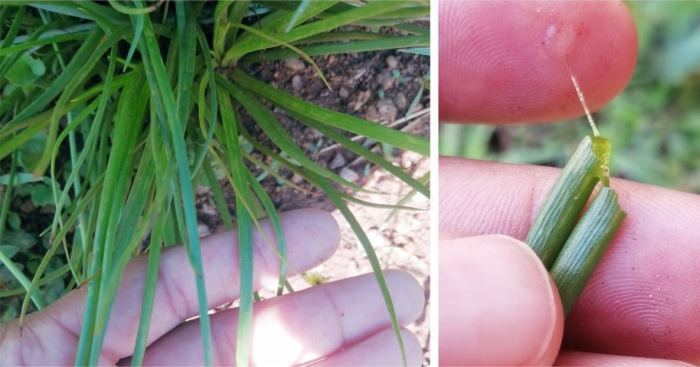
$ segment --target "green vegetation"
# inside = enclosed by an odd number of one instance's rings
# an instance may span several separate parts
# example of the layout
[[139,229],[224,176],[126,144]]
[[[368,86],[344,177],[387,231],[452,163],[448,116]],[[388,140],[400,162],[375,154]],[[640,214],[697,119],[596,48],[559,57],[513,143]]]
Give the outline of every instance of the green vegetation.
[[[613,145],[610,170],[615,176],[637,181],[696,193],[700,193],[700,159],[700,106],[700,32],[696,24],[700,18],[700,4],[691,2],[628,2],[637,26],[639,37],[639,57],[634,76],[625,91],[595,115],[601,136],[609,138]],[[583,136],[590,134],[590,127],[582,121],[566,121],[553,124],[521,126],[502,126],[474,125],[470,126],[444,125],[440,127],[440,154],[515,163],[546,165],[562,167],[574,151]]]
[[[591,137],[586,136],[564,168],[548,194],[525,240],[541,260],[544,266],[549,270],[560,294],[565,317],[569,314],[620,226],[627,214],[619,207],[617,194],[609,186],[608,170],[610,150],[610,141],[598,136]],[[601,187],[588,208],[581,214],[593,191],[600,181]],[[597,131],[595,125],[591,124],[593,131]]]
[[[204,283],[194,199],[196,186],[210,186],[226,228],[235,225],[223,198],[220,178],[228,181],[235,191],[236,215],[240,243],[241,291],[237,353],[237,365],[248,365],[252,311],[252,232],[261,216],[269,216],[276,233],[269,241],[284,258],[286,252],[281,224],[270,199],[246,165],[250,162],[271,175],[278,171],[249,154],[253,148],[296,173],[324,192],[341,210],[365,248],[382,291],[398,340],[403,346],[389,293],[371,243],[344,202],[350,196],[344,191],[362,188],[313,162],[284,129],[265,101],[400,178],[417,192],[429,197],[426,180],[413,178],[376,153],[349,139],[347,135],[360,135],[389,146],[429,155],[429,140],[308,103],[253,78],[235,66],[246,63],[302,56],[320,72],[309,56],[391,49],[425,50],[429,45],[429,30],[412,22],[429,14],[428,1],[381,1],[368,3],[331,1],[150,2],[110,0],[109,5],[83,1],[4,1],[0,13],[0,195],[3,201],[0,207],[0,298],[6,304],[0,322],[40,309],[77,286],[87,286],[87,298],[76,364],[96,364],[125,263],[141,252],[148,251],[149,263],[140,329],[134,353],[134,364],[142,361],[152,306],[160,247],[184,243],[196,274],[205,360],[211,364],[211,344]],[[24,223],[9,204],[17,197],[30,197],[33,205],[55,213],[51,224]],[[257,142],[243,124],[239,113],[248,114],[269,137],[273,147]],[[374,32],[345,31],[348,25],[371,27]],[[282,261],[278,294],[284,289],[286,268]]]
[[550,270],[550,274],[559,291],[565,317],[570,313],[601,259],[627,215],[618,204],[618,196],[612,189],[603,185],[596,195],[562,248]]

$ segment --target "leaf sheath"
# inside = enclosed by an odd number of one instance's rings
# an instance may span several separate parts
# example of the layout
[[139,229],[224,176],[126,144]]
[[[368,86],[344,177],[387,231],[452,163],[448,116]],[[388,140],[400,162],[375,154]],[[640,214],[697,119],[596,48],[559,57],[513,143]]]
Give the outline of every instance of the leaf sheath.
[[541,208],[527,236],[525,241],[538,255],[547,269],[550,269],[565,242],[571,233],[578,218],[597,183],[604,177],[604,184],[607,183],[607,160],[610,144],[607,139],[599,137],[587,137],[582,141],[572,157],[562,171]]
[[576,226],[553,265],[550,271],[552,277],[559,290],[563,306],[565,316],[569,314],[603,255],[626,216],[619,206],[616,193],[608,187],[603,186]]

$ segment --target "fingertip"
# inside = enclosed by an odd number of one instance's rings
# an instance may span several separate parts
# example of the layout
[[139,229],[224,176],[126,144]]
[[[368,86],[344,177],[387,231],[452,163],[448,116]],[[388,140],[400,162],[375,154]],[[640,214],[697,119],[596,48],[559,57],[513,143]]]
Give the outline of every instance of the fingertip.
[[325,211],[314,209],[303,209],[281,213],[280,217],[288,246],[288,262],[296,264],[299,268],[310,269],[328,260],[338,249],[340,242],[340,231],[338,223],[332,215]]
[[419,318],[423,311],[425,304],[425,297],[424,290],[416,278],[407,272],[399,270],[385,270],[383,272],[387,285],[394,300],[394,304],[399,324],[404,326],[412,323]]
[[452,239],[440,243],[440,303],[439,318],[440,362],[449,365],[527,365],[553,362],[561,342],[563,331],[563,314],[556,289],[549,275],[539,259],[526,244],[506,236],[484,236]]
[[400,330],[404,347],[406,354],[406,366],[421,366],[423,361],[423,350],[419,341],[415,334],[405,328],[401,328]]
[[694,366],[692,364],[681,361],[661,359],[602,354],[582,352],[578,351],[561,351],[553,365],[556,366],[595,366],[600,367],[611,366],[626,367],[624,366],[645,367],[673,367]]
[[447,122],[488,122],[493,123],[557,121],[582,116],[583,112],[570,78],[571,74],[575,75],[591,109],[595,110],[606,104],[622,91],[631,78],[637,58],[637,37],[634,22],[627,7],[621,1],[597,2],[451,2],[439,3],[440,25],[440,91],[440,120]]

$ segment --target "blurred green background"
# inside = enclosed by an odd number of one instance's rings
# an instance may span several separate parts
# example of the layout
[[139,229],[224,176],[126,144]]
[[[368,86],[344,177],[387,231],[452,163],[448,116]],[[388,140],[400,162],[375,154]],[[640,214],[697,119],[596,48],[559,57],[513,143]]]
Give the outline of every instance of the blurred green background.
[[[637,26],[639,37],[639,58],[633,78],[623,93],[594,115],[600,133],[612,141],[611,175],[631,180],[700,194],[700,2],[628,2]],[[440,124],[439,151],[443,155],[516,163],[544,165],[562,167],[569,158],[584,135],[592,133],[588,124],[583,118],[576,121],[564,121],[551,124],[520,126],[504,126]]]

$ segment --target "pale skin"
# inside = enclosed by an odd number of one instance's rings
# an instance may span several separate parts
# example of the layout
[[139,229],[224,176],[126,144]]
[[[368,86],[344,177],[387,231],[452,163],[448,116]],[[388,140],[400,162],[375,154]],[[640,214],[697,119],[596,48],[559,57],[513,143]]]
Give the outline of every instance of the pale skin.
[[[700,363],[700,287],[699,196],[613,178],[611,185],[619,194],[621,208],[629,214],[570,316],[564,320],[558,293],[543,265],[522,241],[558,173],[558,169],[440,157],[439,164],[439,342],[440,363],[446,365],[536,365],[653,366]],[[568,75],[575,74],[591,110],[598,109],[615,97],[627,84],[635,65],[637,50],[636,29],[626,6],[618,2],[440,2],[440,122],[487,122],[495,124],[549,122],[580,116],[584,113]]]
[[[402,363],[397,340],[391,328],[387,312],[374,276],[369,274],[311,288],[307,290],[262,301],[254,305],[251,365],[301,365],[325,358],[313,365],[398,365]],[[196,290],[192,271],[183,248],[177,245],[162,253],[161,268],[145,360],[145,365],[203,365],[203,357],[200,327],[197,321],[183,322],[198,314]],[[74,365],[86,291],[75,290],[43,310],[29,315],[21,337],[17,320],[0,326],[0,362],[11,365]],[[281,214],[287,244],[289,264],[298,271],[308,270],[327,260],[336,251],[340,237],[338,226],[331,214],[316,210],[300,210]],[[99,363],[103,365],[127,364],[133,351],[140,312],[147,258],[142,256],[130,262],[124,275],[110,321]],[[236,230],[231,230],[202,239],[202,248],[209,307],[214,307],[238,298],[238,249]],[[398,271],[386,271],[385,276],[393,298],[400,326],[409,325],[420,316],[424,302],[423,289],[411,275]],[[212,356],[215,365],[233,365],[235,361],[237,310],[233,309],[212,315]],[[266,284],[275,283],[279,270],[279,259],[257,231],[254,238],[255,254],[254,288],[258,289]],[[401,329],[409,365],[421,365],[422,349],[416,338],[410,331]],[[274,234],[270,225],[265,219],[263,226],[268,236]]]

